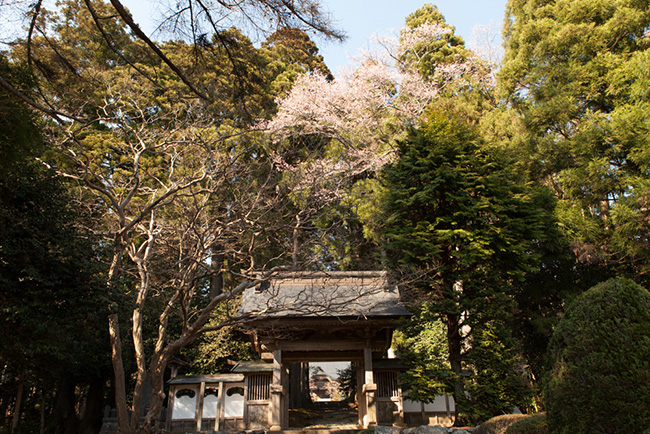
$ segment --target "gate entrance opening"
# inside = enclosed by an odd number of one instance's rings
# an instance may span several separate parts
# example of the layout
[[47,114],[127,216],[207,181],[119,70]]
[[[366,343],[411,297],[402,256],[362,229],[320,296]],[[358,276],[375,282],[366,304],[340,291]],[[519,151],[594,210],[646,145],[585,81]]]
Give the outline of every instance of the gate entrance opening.
[[292,363],[289,369],[289,404],[288,427],[292,429],[297,428],[329,428],[334,427],[350,429],[358,429],[359,425],[358,406],[356,402],[355,387],[350,387],[350,373],[352,369],[352,362],[327,362],[308,362]]

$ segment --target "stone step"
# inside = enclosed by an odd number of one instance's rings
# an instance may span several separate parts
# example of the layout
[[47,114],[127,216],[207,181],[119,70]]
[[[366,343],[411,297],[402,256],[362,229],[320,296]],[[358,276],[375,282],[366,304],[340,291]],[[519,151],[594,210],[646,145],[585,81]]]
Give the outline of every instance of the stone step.
[[280,434],[355,434],[361,429],[347,429],[349,428],[342,429],[334,427],[330,428],[318,428],[286,429],[278,433]]

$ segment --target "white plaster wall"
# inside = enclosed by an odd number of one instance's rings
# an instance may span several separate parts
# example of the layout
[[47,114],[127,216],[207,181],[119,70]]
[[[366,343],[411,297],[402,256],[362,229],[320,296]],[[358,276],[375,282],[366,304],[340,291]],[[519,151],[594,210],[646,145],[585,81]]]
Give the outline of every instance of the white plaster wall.
[[227,386],[224,390],[225,395],[224,398],[224,417],[229,418],[242,418],[244,413],[244,396],[237,393],[228,393],[229,390],[238,387],[242,389],[244,388],[244,383],[232,383]]
[[[196,406],[198,394],[194,388],[187,388],[180,390],[176,391],[176,395],[174,397],[174,402],[173,406],[172,419],[176,420],[181,419],[194,419],[196,410]],[[186,395],[182,396],[178,396],[182,390],[189,390],[187,389],[194,391],[194,396],[192,397]]]
[[[433,402],[424,404],[424,408],[425,412],[446,412],[447,408],[445,400],[445,395],[439,395],[435,397]],[[404,412],[408,412],[410,413],[417,412],[421,412],[420,402],[404,399]],[[452,396],[448,396],[449,404],[449,412],[455,412],[455,404],[454,400]]]

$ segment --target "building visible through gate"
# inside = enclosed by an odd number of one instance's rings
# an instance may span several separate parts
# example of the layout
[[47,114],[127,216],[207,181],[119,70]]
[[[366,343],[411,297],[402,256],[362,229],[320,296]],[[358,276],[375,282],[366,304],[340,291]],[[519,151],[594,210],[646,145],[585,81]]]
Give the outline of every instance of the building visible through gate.
[[261,361],[240,363],[228,374],[173,378],[170,382],[170,394],[167,429],[173,432],[219,430],[266,429],[277,431],[289,428],[289,408],[304,399],[309,381],[304,371],[308,363],[332,361],[349,361],[356,369],[356,402],[358,406],[358,428],[366,428],[378,424],[408,425],[434,422],[449,425],[453,423],[453,399],[443,395],[431,404],[414,403],[403,399],[397,373],[405,367],[388,355],[393,333],[399,319],[409,315],[400,302],[398,287],[390,284],[384,272],[361,271],[357,272],[301,272],[281,274],[246,291],[239,314],[240,319],[246,319],[244,331],[249,334]]

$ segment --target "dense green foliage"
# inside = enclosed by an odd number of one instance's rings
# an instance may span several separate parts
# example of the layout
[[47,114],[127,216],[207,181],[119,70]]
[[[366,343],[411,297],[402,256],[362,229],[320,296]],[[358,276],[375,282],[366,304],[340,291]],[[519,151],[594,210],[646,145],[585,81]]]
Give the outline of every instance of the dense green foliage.
[[506,429],[505,434],[549,434],[549,430],[547,424],[545,414],[538,414],[520,419]]
[[[516,344],[511,334],[512,302],[509,295],[511,284],[536,265],[535,242],[543,237],[543,228],[549,219],[548,210],[539,207],[534,198],[535,192],[519,182],[516,172],[509,169],[507,158],[496,150],[487,151],[474,129],[462,121],[432,110],[421,129],[411,131],[409,139],[399,144],[399,159],[383,171],[385,220],[382,229],[387,260],[393,270],[414,283],[410,286],[432,301],[431,311],[446,322],[450,367],[456,377],[454,391],[458,406],[473,420],[480,420],[526,402],[522,378],[514,372],[518,362]],[[470,379],[464,385],[460,375],[467,368],[471,373]],[[470,405],[464,402],[465,391],[469,394]],[[436,389],[428,390],[431,400]]]
[[420,400],[426,402],[431,400],[432,391],[445,391],[453,388],[453,381],[454,377],[450,375],[449,354],[445,323],[438,316],[432,304],[426,302],[412,309],[416,310],[411,318],[403,324],[394,338],[394,342],[402,360],[409,369],[400,376],[406,396],[415,401]]
[[559,1],[512,0],[508,3],[504,33],[506,40],[506,55],[499,77],[503,92],[521,115],[523,130],[517,141],[534,181],[551,185],[559,198],[557,214],[578,258],[583,261],[604,263],[624,273],[645,271],[648,263],[647,193],[649,124],[647,114],[650,101],[647,89],[650,66],[648,60],[650,13],[644,1],[563,0]]
[[[110,376],[108,339],[101,315],[107,305],[100,282],[102,249],[98,238],[88,229],[92,224],[93,216],[85,212],[69,191],[69,186],[41,163],[33,161],[47,149],[36,124],[37,118],[18,97],[0,89],[0,147],[3,157],[0,167],[0,328],[0,363],[3,367],[3,376],[0,382],[0,432],[38,432],[40,427],[51,432],[96,432],[100,427],[106,380]],[[10,65],[2,55],[0,69],[20,89],[28,88],[34,82],[26,69]],[[22,410],[24,421],[13,417],[16,406]],[[87,407],[85,412],[76,411],[82,403]]]
[[549,350],[553,363],[546,385],[546,395],[549,429],[556,434],[587,434],[595,431],[608,434],[625,433],[632,429],[640,431],[650,425],[650,292],[628,279],[616,278],[595,286],[581,295],[568,307],[564,316],[555,329]]
[[[61,429],[65,426],[81,430],[96,430],[104,403],[102,385],[109,373],[108,338],[102,319],[107,304],[98,276],[102,270],[98,240],[80,225],[89,221],[89,217],[82,214],[60,180],[39,163],[13,163],[11,170],[0,178],[0,284],[3,288],[0,297],[0,359],[5,373],[0,388],[0,407],[3,415],[12,413],[10,406],[17,390],[23,389],[22,404],[28,422],[21,427],[24,433],[37,431],[39,418],[47,416],[48,429]],[[75,388],[86,390],[92,384],[86,415],[75,412],[76,399]],[[3,420],[3,426],[9,425],[12,420]]]
[[[631,277],[646,282],[648,224],[646,200],[648,179],[647,154],[649,145],[647,84],[650,65],[647,61],[649,42],[647,30],[650,16],[645,2],[573,0],[563,1],[513,0],[507,3],[504,33],[506,50],[503,65],[497,76],[504,104],[481,119],[481,127],[493,138],[501,141],[518,155],[519,167],[525,169],[531,182],[550,187],[557,201],[555,215],[558,221],[559,236],[548,237],[555,242],[544,244],[542,264],[515,293],[520,321],[517,331],[533,375],[541,379],[546,363],[546,350],[552,331],[563,311],[563,306],[589,287],[618,275]],[[543,399],[539,395],[538,410],[544,407]]]
[[[21,164],[29,156],[37,155],[42,149],[42,139],[39,131],[35,124],[34,116],[23,102],[4,88],[0,87],[0,152],[3,157],[2,164],[0,164],[0,177],[6,177],[15,165]],[[21,88],[29,87],[31,83],[31,76],[25,69],[10,65],[4,53],[0,52],[0,74],[9,77],[16,87]]]

